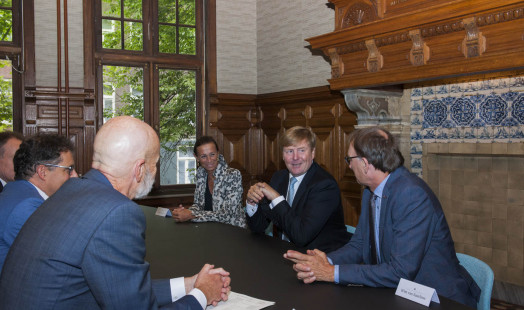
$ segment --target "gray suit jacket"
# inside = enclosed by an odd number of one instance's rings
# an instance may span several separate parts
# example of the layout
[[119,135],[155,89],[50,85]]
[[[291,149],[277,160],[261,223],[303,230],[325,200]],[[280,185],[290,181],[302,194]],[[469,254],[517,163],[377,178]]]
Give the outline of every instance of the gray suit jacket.
[[336,265],[340,265],[339,274],[341,284],[361,284],[374,287],[396,287],[401,277],[436,289],[438,294],[475,308],[480,294],[480,289],[465,269],[459,265],[450,232],[440,204],[437,198],[424,181],[417,176],[408,172],[404,167],[400,167],[391,174],[384,188],[380,212],[379,235],[381,264],[372,265],[369,218],[369,206],[372,193],[367,187],[363,194],[361,215],[354,235],[349,243],[336,251],[329,253],[328,256]]
[[169,280],[151,281],[148,263],[144,261],[145,251],[145,217],[139,206],[114,189],[106,178],[98,170],[91,170],[82,178],[71,178],[31,216],[24,226],[13,244],[7,257],[0,280],[0,309],[157,309],[162,306],[166,309],[202,309],[197,300],[192,296],[186,296],[172,304]]

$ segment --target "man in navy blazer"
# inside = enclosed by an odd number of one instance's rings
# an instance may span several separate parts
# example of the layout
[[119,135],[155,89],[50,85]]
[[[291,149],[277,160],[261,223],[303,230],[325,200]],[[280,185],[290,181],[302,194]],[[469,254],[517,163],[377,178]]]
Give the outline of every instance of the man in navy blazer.
[[312,249],[316,248],[326,251],[334,251],[349,241],[351,236],[346,230],[341,202],[340,191],[334,178],[314,161],[316,138],[314,133],[308,128],[296,126],[288,129],[282,137],[280,143],[287,169],[276,172],[269,183],[258,183],[252,186],[247,195],[247,219],[248,225],[252,231],[263,233],[271,221],[275,225],[278,231],[278,237],[291,242],[301,247]]
[[293,261],[297,277],[307,283],[315,281],[325,281],[343,284],[357,284],[375,287],[396,287],[401,277],[436,289],[438,294],[475,308],[481,291],[469,274],[459,263],[448,226],[438,199],[423,180],[402,167],[404,160],[392,135],[384,129],[373,127],[354,131],[350,136],[350,145],[346,162],[353,171],[358,182],[366,187],[362,199],[362,211],[355,233],[350,242],[338,250],[327,254],[318,250],[308,251],[306,255],[295,251],[289,251],[283,256]]
[[13,159],[16,180],[7,184],[4,190],[0,195],[0,273],[10,247],[25,222],[44,201],[58,190],[60,186],[70,178],[78,176],[74,168],[73,145],[67,137],[53,134],[39,134],[24,141],[16,152]]
[[145,260],[145,217],[139,206],[129,199],[146,195],[153,185],[160,148],[158,136],[150,126],[139,120],[125,116],[112,119],[102,126],[95,139],[92,169],[82,178],[69,179],[58,191],[39,207],[22,228],[7,257],[0,280],[0,309],[202,309],[221,300],[226,300],[230,282],[229,273],[220,268],[216,269],[207,264],[194,277],[151,281],[148,264]]

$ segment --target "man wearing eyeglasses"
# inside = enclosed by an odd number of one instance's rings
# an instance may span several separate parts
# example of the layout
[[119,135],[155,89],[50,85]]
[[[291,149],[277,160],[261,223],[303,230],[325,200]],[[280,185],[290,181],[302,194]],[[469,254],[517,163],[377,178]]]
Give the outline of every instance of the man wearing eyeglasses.
[[69,139],[63,136],[48,134],[40,134],[25,140],[20,146],[13,158],[15,174],[15,181],[7,184],[0,196],[0,273],[7,254],[15,238],[26,221],[33,213],[46,199],[57,191],[69,178],[78,176],[74,168],[73,146]]

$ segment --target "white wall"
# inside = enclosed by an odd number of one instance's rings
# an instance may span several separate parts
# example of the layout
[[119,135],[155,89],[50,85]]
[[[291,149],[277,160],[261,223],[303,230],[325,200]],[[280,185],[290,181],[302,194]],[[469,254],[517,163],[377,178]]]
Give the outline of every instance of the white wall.
[[218,92],[223,93],[257,94],[257,64],[256,60],[257,54],[256,11],[256,0],[217,0],[216,8],[217,58],[217,82]]
[[313,56],[305,39],[333,31],[334,27],[334,10],[327,7],[327,2],[315,0],[297,0],[293,1],[271,0],[217,0],[217,66],[218,92],[225,93],[260,94],[327,85],[327,80],[330,76],[330,64],[321,56]]

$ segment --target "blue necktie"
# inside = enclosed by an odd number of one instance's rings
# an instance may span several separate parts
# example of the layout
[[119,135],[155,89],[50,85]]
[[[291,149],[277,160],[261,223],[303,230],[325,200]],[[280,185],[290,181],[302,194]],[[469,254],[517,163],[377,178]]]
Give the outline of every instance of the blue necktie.
[[[289,206],[291,207],[293,202],[294,196],[294,185],[296,184],[297,180],[295,177],[291,177],[290,179],[287,197],[286,196]],[[288,242],[290,241],[288,237],[282,231],[282,240],[288,241]]]
[[295,177],[291,177],[290,180],[288,191],[287,201],[291,207],[293,202],[294,196],[294,185],[296,184],[297,180]]
[[377,195],[373,195],[371,199],[370,207],[371,209],[370,219],[370,223],[372,223],[372,225],[370,225],[370,233],[371,231],[370,237],[372,245],[372,251],[371,251],[374,264],[379,263],[380,263],[380,259],[379,254],[377,241],[378,237],[378,224],[376,220],[376,205],[378,196]]

